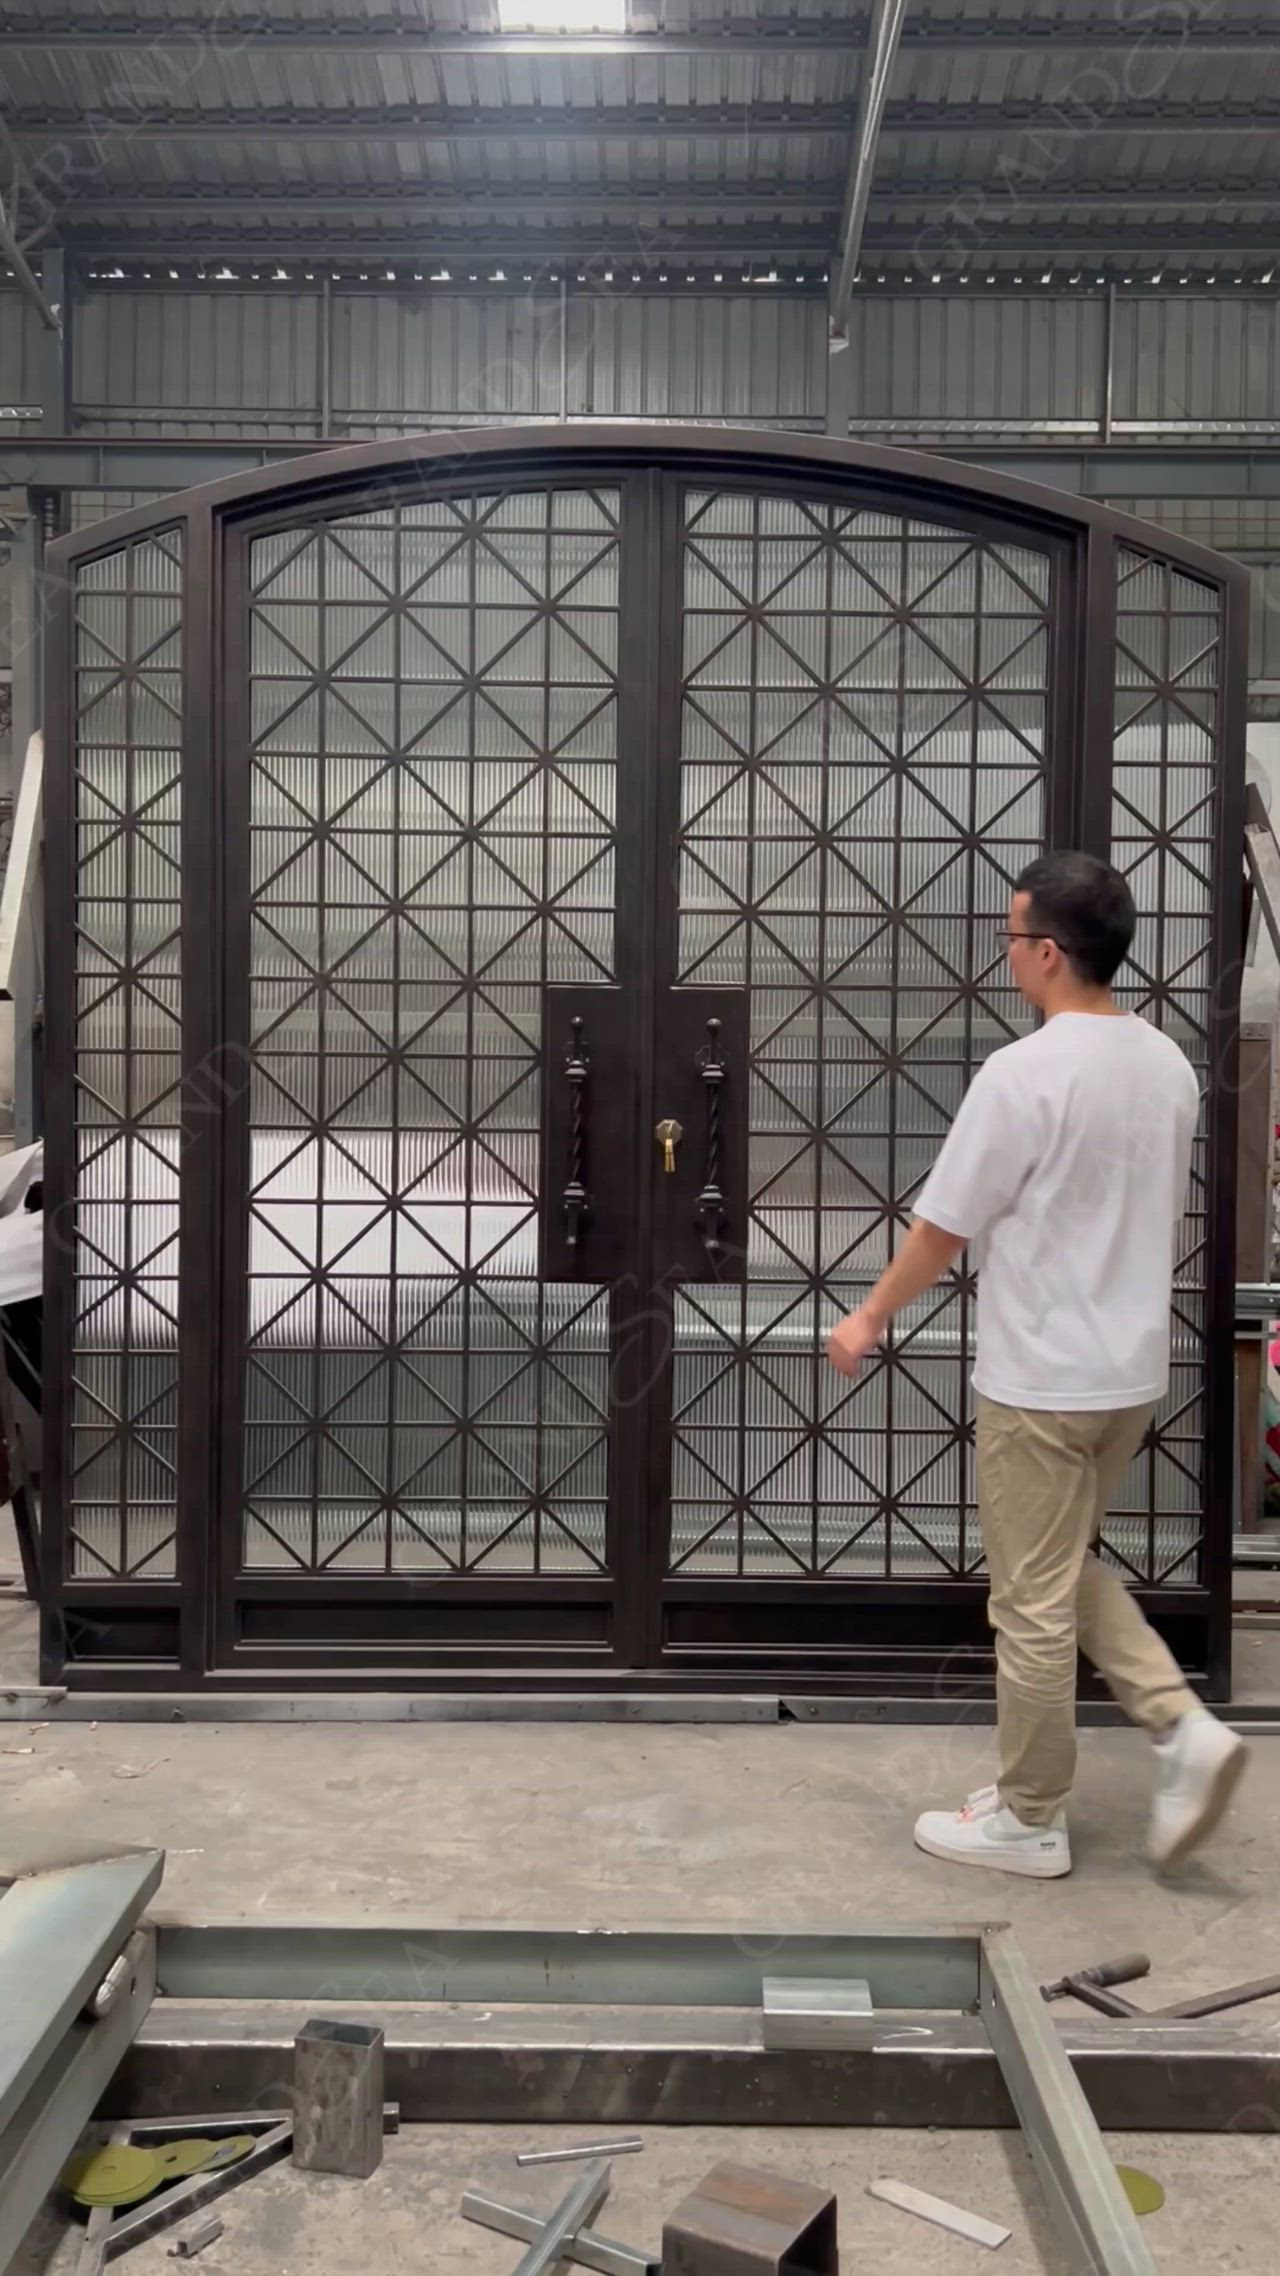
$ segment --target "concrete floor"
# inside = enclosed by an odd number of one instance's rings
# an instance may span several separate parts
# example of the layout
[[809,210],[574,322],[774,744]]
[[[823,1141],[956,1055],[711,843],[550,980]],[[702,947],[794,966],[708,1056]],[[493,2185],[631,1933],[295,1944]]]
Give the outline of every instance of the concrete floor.
[[[1212,1848],[1176,1881],[1156,1882],[1139,1860],[1148,1773],[1145,1744],[1127,1731],[1084,1732],[1073,1831],[1077,1870],[1067,1882],[1036,1885],[941,1866],[912,1849],[909,1822],[918,1807],[954,1801],[991,1775],[993,1734],[984,1729],[771,1726],[83,1724],[0,1724],[0,1874],[77,1843],[161,1844],[169,1855],[158,1911],[204,1917],[626,1925],[1013,1920],[1038,1977],[1142,1944],[1153,1956],[1152,2004],[1280,1967],[1280,1739],[1261,1737],[1235,1813]],[[887,2172],[1008,2222],[1015,2232],[998,2265],[1009,2276],[1059,2269],[1018,2136],[673,2130],[649,2132],[644,2156],[618,2160],[603,2231],[656,2250],[663,2212],[721,2155],[739,2156],[824,2181],[840,2191],[846,2266],[943,2276],[973,2265],[977,2250],[865,2198],[866,2180]],[[226,2240],[201,2259],[210,2276],[349,2276],[354,2267],[410,2266],[430,2276],[511,2276],[520,2248],[458,2221],[458,2196],[473,2183],[549,2206],[566,2185],[564,2172],[515,2173],[512,2151],[543,2137],[532,2129],[413,2128],[389,2142],[382,2172],[365,2186],[300,2176],[281,2166],[226,2200]],[[1158,2175],[1170,2200],[1145,2231],[1164,2276],[1210,2276],[1265,2267],[1274,2258],[1275,2146],[1268,2138],[1116,2137],[1112,2154]],[[30,1677],[30,1612],[0,1593],[0,1682]],[[33,2235],[12,2276],[68,2276],[75,2242],[52,2220]],[[1275,1639],[1244,1639],[1255,1695],[1280,1698]],[[129,2257],[137,2276],[170,2267],[163,2239]]]
[[[912,1850],[908,1823],[915,1806],[948,1800],[982,1782],[991,1765],[989,1732],[792,1726],[6,1725],[0,1731],[0,1869],[44,1857],[66,1842],[162,1843],[169,1858],[158,1910],[210,1917],[519,1921],[557,1924],[742,1923],[796,1927],[844,1917],[886,1922],[1012,1918],[1038,1976],[1143,1943],[1154,1959],[1153,1998],[1208,1989],[1277,1964],[1275,1892],[1280,1882],[1280,1740],[1261,1739],[1236,1812],[1210,1853],[1176,1882],[1156,1883],[1138,1861],[1147,1770],[1143,1741],[1125,1731],[1084,1733],[1075,1832],[1078,1868],[1064,1884],[1021,1884],[940,1866]],[[719,2155],[736,2154],[828,2180],[841,2191],[852,2264],[948,2274],[971,2264],[974,2250],[863,2198],[866,2179],[886,2171],[1008,2221],[1016,2233],[999,2263],[1009,2274],[1056,2268],[1016,2136],[653,2132],[644,2157],[618,2161],[605,2233],[656,2244],[662,2213]],[[533,2130],[412,2128],[390,2145],[382,2174],[364,2189],[272,2172],[229,2203],[226,2243],[203,2259],[210,2276],[347,2276],[378,2239],[378,2266],[410,2265],[434,2275],[509,2276],[519,2251],[458,2223],[457,2196],[473,2181],[513,2187],[510,2154]],[[1196,2276],[1269,2264],[1275,2195],[1241,2185],[1276,2173],[1273,2142],[1231,2136],[1116,2139],[1112,2153],[1159,2175],[1171,2203],[1147,2228],[1160,2268]],[[54,2229],[35,2239],[16,2276],[68,2270],[75,2255]],[[564,2175],[519,2175],[531,2202],[553,2202]],[[138,2276],[159,2276],[166,2248],[155,2242],[131,2259]]]

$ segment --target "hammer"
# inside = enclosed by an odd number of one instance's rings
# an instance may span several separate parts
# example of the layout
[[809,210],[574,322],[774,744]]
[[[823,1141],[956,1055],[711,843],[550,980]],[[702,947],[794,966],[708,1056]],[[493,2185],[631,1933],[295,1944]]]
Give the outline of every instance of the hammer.
[[1102,1963],[1065,1976],[1041,1987],[1041,1995],[1047,2001],[1070,1996],[1080,2000],[1102,2014],[1115,2018],[1128,2019],[1141,2012],[1129,2002],[1109,1992],[1108,1987],[1134,1981],[1149,1975],[1151,1964],[1149,1957],[1141,1953],[1132,1953],[1116,1960]]

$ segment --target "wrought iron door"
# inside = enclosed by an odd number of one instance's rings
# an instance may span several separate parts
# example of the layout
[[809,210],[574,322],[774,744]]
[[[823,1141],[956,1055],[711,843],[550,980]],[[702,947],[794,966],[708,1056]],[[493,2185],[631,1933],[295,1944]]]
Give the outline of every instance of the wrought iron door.
[[1129,1000],[1176,1036],[1207,1078],[1202,1193],[1175,1301],[1175,1383],[1105,1540],[1190,1667],[1227,1680],[1231,1401],[1219,1357],[1230,1344],[1232,1095],[1243,577],[1194,547],[1073,500],[828,443],[639,429],[381,445],[202,492],[60,543],[49,703],[49,1424],[43,1672],[83,1683],[904,1686],[986,1682],[990,1656],[972,1479],[971,1280],[964,1265],[900,1319],[885,1352],[850,1386],[825,1364],[826,1334],[883,1268],[976,1065],[1026,1027],[997,936],[1017,870],[1047,843],[1115,852],[1140,907]]
[[[982,1569],[973,1508],[969,1358],[972,1283],[962,1269],[898,1320],[886,1352],[851,1386],[826,1366],[825,1337],[883,1269],[977,1063],[1028,1026],[997,937],[1017,870],[1044,848],[1052,816],[1048,771],[1053,550],[928,523],[907,513],[801,498],[688,489],[682,512],[679,845],[671,982],[675,993],[712,984],[744,995],[748,1039],[742,1083],[722,1111],[747,1125],[745,1189],[735,1197],[740,1274],[673,1294],[671,1517],[663,1583],[667,1649],[794,1651],[798,1620],[808,1647],[851,1666],[857,1655],[840,1581],[957,1581]],[[740,1599],[745,1613],[738,1633],[724,1614]]]
[[[255,1636],[350,1648],[615,1649],[620,1548],[612,1346],[626,1318],[611,1289],[629,1259],[623,1141],[580,1235],[563,1197],[597,1147],[617,1118],[595,1098],[634,1016],[627,943],[619,941],[617,868],[622,489],[608,485],[396,501],[247,540],[248,775],[232,792],[231,829],[245,865],[247,929],[231,924],[235,996],[247,996],[245,1121],[227,1196],[248,1195],[246,1277],[231,1280],[227,1348],[244,1356],[228,1405],[227,1463],[241,1465],[242,1511],[223,1536],[224,1649]],[[576,1021],[585,1083],[575,1139],[549,1092],[574,1093],[569,1047]]]

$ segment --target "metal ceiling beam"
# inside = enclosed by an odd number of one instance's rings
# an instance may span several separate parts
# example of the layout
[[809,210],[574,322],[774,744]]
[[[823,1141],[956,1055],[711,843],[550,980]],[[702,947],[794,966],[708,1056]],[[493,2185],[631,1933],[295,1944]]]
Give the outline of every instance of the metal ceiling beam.
[[[580,229],[539,236],[494,236],[399,230],[370,234],[234,232],[194,229],[183,237],[170,232],[122,235],[104,229],[67,231],[67,248],[81,260],[126,261],[147,265],[180,262],[358,262],[366,265],[504,267],[512,270],[586,268],[598,274],[602,262],[630,270],[693,260],[727,266],[746,261],[778,262],[809,255],[835,267],[835,225],[722,230],[638,227],[630,234],[614,222],[609,233],[584,236]],[[863,264],[893,265],[923,275],[982,271],[989,259],[1085,262],[1154,254],[1173,264],[1192,259],[1234,260],[1260,258],[1280,263],[1276,233],[1261,228],[1083,227],[1076,233],[1019,226],[975,239],[949,240],[941,230],[889,229],[871,223],[862,235],[860,255]]]
[[1261,256],[1280,264],[1280,241],[1274,228],[1245,228],[1201,222],[1169,224],[1162,229],[1140,224],[1110,223],[1100,228],[1083,223],[1076,231],[1030,227],[1024,218],[1013,225],[949,240],[941,226],[922,232],[916,228],[869,228],[863,245],[864,256],[896,259],[928,275],[938,269],[980,271],[988,258],[1068,258],[1089,261],[1111,255],[1152,254],[1167,256],[1171,262],[1201,256]]
[[140,142],[277,141],[286,137],[353,143],[370,136],[381,142],[429,140],[438,145],[495,141],[569,139],[687,139],[710,134],[740,141],[745,135],[846,136],[856,116],[852,104],[844,101],[817,107],[726,104],[675,109],[646,106],[563,111],[552,105],[484,110],[462,106],[352,108],[186,112],[182,115],[96,110],[86,117],[30,110],[11,114],[12,133],[18,144],[43,146],[52,140],[106,147],[118,136],[122,149]]
[[166,217],[171,223],[188,211],[202,222],[237,213],[282,215],[302,222],[328,216],[393,215],[404,221],[445,216],[471,220],[477,215],[517,214],[526,220],[536,214],[625,214],[669,210],[706,216],[721,213],[836,215],[844,183],[832,178],[807,187],[759,185],[716,190],[702,185],[610,184],[567,188],[460,183],[456,188],[420,191],[393,185],[383,190],[269,190],[260,185],[206,192],[117,193],[107,190],[67,203],[59,218],[68,225],[97,220],[101,216]]
[[[30,239],[39,236],[48,219],[48,203],[34,188],[6,120],[0,114],[0,254],[8,261],[19,287],[48,332],[61,336],[60,312],[54,311],[26,256]],[[28,234],[20,224],[32,207],[36,212],[36,227]]]
[[845,341],[850,302],[861,251],[882,122],[906,14],[907,0],[877,0],[872,43],[862,69],[859,93],[858,121],[853,142],[838,237],[835,272],[832,281],[829,320],[832,341]]
[[[374,29],[359,21],[266,26],[211,13],[185,27],[160,28],[141,21],[122,29],[105,27],[100,16],[0,28],[0,54],[66,50],[190,54],[194,48],[283,57],[342,54],[368,58],[442,56],[515,58],[752,56],[768,57],[840,53],[867,37],[868,18],[763,22],[748,27],[737,17],[693,31],[632,32],[625,35]],[[1274,25],[1260,20],[1230,24],[1128,19],[1117,10],[1063,26],[959,19],[951,23],[923,19],[905,28],[903,53],[942,54],[979,50],[985,53],[1160,52],[1227,56],[1265,51],[1274,45]]]
[[[162,217],[172,223],[190,212],[202,223],[241,213],[296,221],[391,214],[403,221],[448,216],[469,219],[493,213],[547,214],[727,213],[836,215],[846,184],[835,177],[802,185],[741,184],[719,189],[698,183],[579,184],[569,188],[465,183],[446,189],[326,189],[270,188],[260,184],[196,192],[181,188],[144,192],[103,189],[64,205],[60,218],[70,227],[118,218]],[[1219,184],[1207,191],[1203,182],[1177,187],[1114,186],[1106,190],[1030,188],[1011,195],[1005,186],[972,182],[943,192],[915,190],[899,181],[872,186],[871,207],[959,221],[1000,230],[1042,207],[1057,220],[1114,218],[1135,212],[1184,216],[1207,207],[1190,225],[1202,229],[1216,208],[1229,204],[1234,217],[1280,217],[1280,181],[1231,190]]]
[[0,255],[8,264],[21,291],[35,311],[44,328],[54,334],[60,334],[61,328],[58,315],[54,312],[28,262],[10,222],[3,197],[0,197]]
[[504,236],[441,234],[438,230],[365,236],[318,233],[287,236],[234,234],[193,230],[186,238],[160,231],[123,240],[101,231],[67,233],[66,243],[79,259],[130,259],[156,265],[177,260],[213,263],[228,260],[356,261],[377,266],[394,261],[410,267],[441,263],[466,268],[502,266],[515,269],[597,269],[603,263],[629,269],[694,259],[718,264],[744,260],[776,261],[808,254],[830,260],[833,243],[833,225],[729,230],[709,228],[622,231],[615,223],[611,236],[566,231],[558,235],[512,237],[509,224]]
[[[23,147],[58,141],[89,144],[100,152],[117,135],[123,145],[160,142],[275,141],[285,138],[354,143],[367,136],[384,143],[428,140],[444,145],[497,140],[684,140],[711,136],[730,139],[845,137],[857,126],[856,112],[846,101],[811,107],[755,105],[602,108],[598,110],[514,107],[484,111],[459,107],[288,110],[254,109],[146,116],[126,109],[82,115],[28,109],[11,115],[12,140]],[[1019,137],[1186,136],[1192,132],[1271,137],[1280,132],[1280,106],[1158,107],[1094,110],[1082,99],[1074,109],[1065,100],[1058,106],[936,105],[902,102],[885,106],[881,132],[896,135],[989,134],[1002,140],[1016,157]]]

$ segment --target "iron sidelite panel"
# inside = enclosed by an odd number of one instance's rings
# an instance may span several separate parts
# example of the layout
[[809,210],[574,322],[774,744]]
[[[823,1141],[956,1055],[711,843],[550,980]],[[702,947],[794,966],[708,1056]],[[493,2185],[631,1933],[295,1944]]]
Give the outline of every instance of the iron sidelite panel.
[[74,1227],[74,1308],[67,1575],[74,1580],[172,1579],[176,1569],[178,1389],[178,1255],[182,1024],[180,897],[182,682],[182,538],[171,530],[82,564],[74,582],[74,831],[75,835],[74,1210],[58,1218],[63,1235]]
[[971,1285],[962,1270],[900,1318],[887,1353],[850,1387],[828,1370],[822,1347],[834,1321],[857,1303],[886,1263],[977,1063],[1030,1024],[1008,978],[1001,940],[1012,878],[1045,844],[1050,578],[1048,554],[887,512],[766,497],[691,492],[687,503],[683,580],[683,710],[678,985],[744,987],[750,998],[749,1211],[745,1286],[676,1294],[671,1573],[690,1576],[965,1576],[981,1565],[973,1511],[969,1369]]
[[244,1564],[247,1571],[525,1574],[600,1573],[607,1569],[609,1290],[597,1282],[539,1280],[542,1001],[549,984],[596,988],[617,978],[614,936],[619,535],[616,491],[537,491],[389,507],[254,539],[251,549],[252,628],[250,1266],[247,1330]]
[[1219,781],[1218,734],[1222,602],[1219,591],[1156,559],[1121,546],[1117,564],[1115,736],[1112,784],[1112,859],[1128,878],[1139,915],[1133,955],[1122,974],[1121,997],[1180,1044],[1201,1080],[1204,1096],[1172,1311],[1171,1391],[1102,1535],[1108,1553],[1132,1578],[1185,1587],[1198,1579],[1204,1519],[1208,1276],[1206,1163],[1209,1107],[1214,840]]

